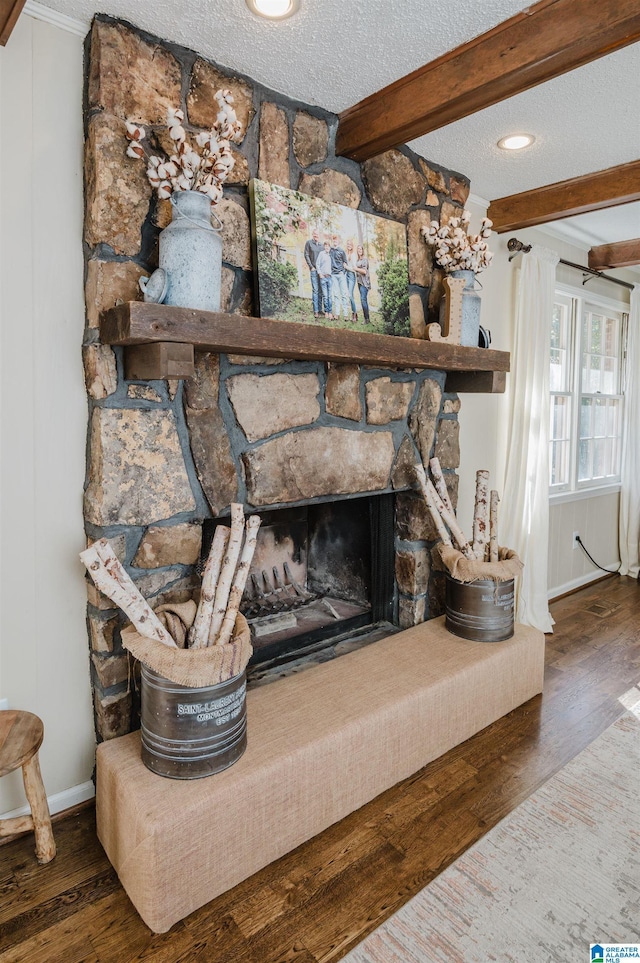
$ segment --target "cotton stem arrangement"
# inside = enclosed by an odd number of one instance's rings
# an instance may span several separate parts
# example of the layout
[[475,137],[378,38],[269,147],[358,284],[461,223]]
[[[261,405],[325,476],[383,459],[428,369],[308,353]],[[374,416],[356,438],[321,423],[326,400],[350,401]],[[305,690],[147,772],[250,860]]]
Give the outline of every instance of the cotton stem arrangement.
[[[260,521],[259,516],[251,516],[245,521],[242,504],[231,504],[231,527],[218,525],[204,571],[199,602],[194,619],[187,636],[187,646],[194,649],[225,645],[231,639],[254,553]],[[108,541],[104,537],[81,553],[80,557],[97,588],[125,613],[139,634],[170,647],[182,647],[152,610],[120,563]]]
[[431,479],[428,478],[424,466],[419,461],[415,466],[415,476],[440,539],[444,545],[457,548],[469,560],[498,562],[498,491],[492,490],[489,494],[489,471],[479,470],[476,474],[476,492],[473,522],[473,540],[469,542],[459,524],[447,491],[445,479],[438,458],[432,458],[429,463]]
[[466,208],[459,217],[453,217],[445,224],[441,225],[435,220],[420,230],[426,243],[434,248],[434,256],[436,263],[448,273],[458,270],[470,270],[478,274],[490,265],[494,254],[488,249],[487,240],[491,234],[492,221],[485,217],[482,221],[480,232],[476,235],[469,233],[470,213]]
[[199,132],[195,137],[200,153],[188,142],[184,122],[184,112],[178,108],[169,108],[167,120],[168,134],[176,150],[167,157],[155,154],[151,152],[145,128],[131,120],[126,120],[127,156],[147,161],[147,177],[160,199],[167,199],[176,191],[198,191],[208,196],[213,206],[217,205],[223,194],[222,185],[234,167],[234,160],[229,141],[241,131],[233,105],[233,98],[229,90],[218,90],[214,96],[219,108],[216,120],[211,130]]

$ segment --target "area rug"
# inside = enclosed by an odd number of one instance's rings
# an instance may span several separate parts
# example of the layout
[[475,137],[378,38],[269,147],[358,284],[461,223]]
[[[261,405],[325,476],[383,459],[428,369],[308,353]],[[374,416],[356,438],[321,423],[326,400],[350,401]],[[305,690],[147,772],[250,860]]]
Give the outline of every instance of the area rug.
[[523,963],[529,959],[546,963],[589,963],[591,944],[637,944],[640,940],[640,702],[604,733],[343,959],[347,963]]

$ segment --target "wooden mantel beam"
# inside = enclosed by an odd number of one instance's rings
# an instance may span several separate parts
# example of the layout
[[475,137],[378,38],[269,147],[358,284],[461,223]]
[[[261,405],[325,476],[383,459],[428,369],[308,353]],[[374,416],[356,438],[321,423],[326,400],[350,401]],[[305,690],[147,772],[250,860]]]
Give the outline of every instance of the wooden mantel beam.
[[640,264],[640,238],[635,239],[599,245],[590,250],[588,256],[588,266],[593,269],[600,270],[626,267]]
[[488,210],[488,216],[493,222],[493,230],[500,233],[538,225],[563,218],[640,200],[640,160],[611,168],[491,201]]
[[0,46],[5,46],[25,4],[26,0],[0,0]]
[[456,48],[340,113],[336,144],[337,153],[361,162],[395,146],[409,141],[601,57],[640,39],[640,6],[637,0],[541,0],[491,30]]
[[102,343],[134,348],[125,361],[125,373],[132,378],[187,378],[193,350],[304,360],[315,360],[389,367],[429,368],[453,374],[455,386],[446,390],[492,393],[504,392],[510,364],[509,353],[502,351],[332,328],[316,325],[210,312],[142,302],[128,302],[107,310],[101,315],[100,332]]

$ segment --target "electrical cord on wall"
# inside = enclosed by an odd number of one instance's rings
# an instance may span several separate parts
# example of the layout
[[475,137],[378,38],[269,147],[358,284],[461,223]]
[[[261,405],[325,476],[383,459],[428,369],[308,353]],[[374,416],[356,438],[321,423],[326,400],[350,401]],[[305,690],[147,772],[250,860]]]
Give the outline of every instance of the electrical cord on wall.
[[591,562],[598,568],[603,571],[609,574],[618,574],[621,564],[614,570],[607,569],[599,564],[591,555],[582,541],[579,535],[575,535],[575,539]]

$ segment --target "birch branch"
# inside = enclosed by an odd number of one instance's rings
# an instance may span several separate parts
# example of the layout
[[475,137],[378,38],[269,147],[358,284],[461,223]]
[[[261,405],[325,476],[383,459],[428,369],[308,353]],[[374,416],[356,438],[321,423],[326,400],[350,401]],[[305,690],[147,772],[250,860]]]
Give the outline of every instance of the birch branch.
[[203,573],[200,599],[194,622],[189,632],[188,641],[189,648],[205,648],[208,644],[209,632],[213,614],[216,589],[221,570],[222,562],[228,542],[230,533],[228,527],[219,525],[216,528],[210,552]]
[[489,472],[485,470],[478,470],[476,474],[476,491],[473,524],[473,550],[475,558],[484,560],[488,531],[488,494]]
[[447,510],[455,517],[455,512],[451,503],[442,470],[438,458],[434,457],[429,462],[431,472],[435,489],[442,500]]
[[499,496],[497,490],[492,490],[490,494],[490,531],[489,554],[489,561],[494,562],[498,562],[498,510]]
[[246,524],[246,531],[244,544],[229,596],[229,601],[218,638],[214,644],[221,645],[226,644],[231,636],[248,576],[256,545],[257,536],[261,521],[260,517],[256,515],[249,518]]
[[437,502],[438,496],[433,487],[426,477],[423,465],[416,463],[415,468],[415,473],[423,496],[434,523],[439,537],[445,545],[452,547],[451,539],[437,506]]
[[445,507],[434,488],[433,493],[437,500],[436,504],[441,514],[443,519],[448,526],[452,534],[453,538],[461,552],[469,559],[473,558],[473,550],[464,533],[458,523],[455,514],[450,513]]
[[208,645],[214,644],[220,631],[227,608],[231,586],[236,567],[241,550],[244,528],[244,514],[242,505],[238,503],[231,503],[231,526],[230,535],[216,590],[212,617],[209,629]]
[[175,643],[126,572],[106,539],[101,539],[80,554],[81,559],[98,589],[124,611],[139,633],[145,637],[158,641],[170,647],[176,647]]
[[448,511],[442,499],[436,490],[432,482],[426,478],[426,474],[422,465],[416,464],[415,471],[424,497],[437,529],[439,535],[445,545],[451,546],[452,542],[445,527],[445,522],[459,548],[467,558],[473,558],[472,549],[458,523],[455,515]]

